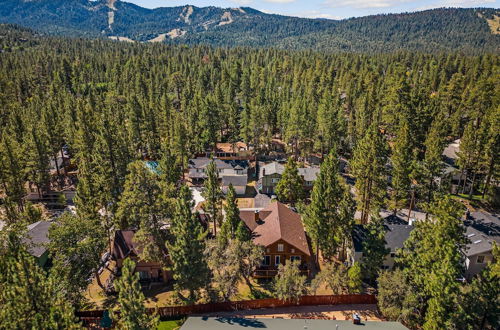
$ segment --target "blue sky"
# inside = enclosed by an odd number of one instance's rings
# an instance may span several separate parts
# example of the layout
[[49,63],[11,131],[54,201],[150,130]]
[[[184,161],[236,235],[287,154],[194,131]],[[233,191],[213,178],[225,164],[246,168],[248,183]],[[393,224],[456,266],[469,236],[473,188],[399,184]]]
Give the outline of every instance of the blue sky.
[[343,18],[364,16],[373,14],[386,13],[395,13],[428,9],[442,7],[487,7],[500,8],[500,0],[122,0],[134,3],[147,8],[178,6],[189,4],[201,7],[205,6],[232,7],[248,6],[265,12],[272,13],[295,16],[306,17],[339,19]]

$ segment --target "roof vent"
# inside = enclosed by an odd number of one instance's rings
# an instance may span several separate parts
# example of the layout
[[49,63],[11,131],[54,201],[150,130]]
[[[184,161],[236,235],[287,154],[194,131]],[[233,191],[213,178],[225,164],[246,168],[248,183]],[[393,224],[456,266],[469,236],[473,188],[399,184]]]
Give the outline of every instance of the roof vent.
[[473,233],[466,236],[469,237],[469,238],[475,236],[475,234]]
[[473,244],[477,244],[481,242],[483,240],[478,240],[473,242],[475,243]]

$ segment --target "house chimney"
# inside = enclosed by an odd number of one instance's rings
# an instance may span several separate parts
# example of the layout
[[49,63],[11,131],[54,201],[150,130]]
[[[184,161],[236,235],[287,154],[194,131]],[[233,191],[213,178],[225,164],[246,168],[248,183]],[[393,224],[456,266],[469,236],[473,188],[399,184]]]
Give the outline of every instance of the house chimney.
[[259,217],[259,212],[260,211],[256,210],[254,212],[254,220],[255,222],[259,222],[260,218]]
[[265,172],[265,168],[263,168],[263,172],[262,176],[264,177],[266,175]]

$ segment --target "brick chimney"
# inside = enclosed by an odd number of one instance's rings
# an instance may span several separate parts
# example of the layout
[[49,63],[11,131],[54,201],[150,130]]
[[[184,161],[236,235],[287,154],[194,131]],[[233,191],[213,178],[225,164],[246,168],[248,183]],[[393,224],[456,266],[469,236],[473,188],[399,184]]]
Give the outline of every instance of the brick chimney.
[[256,210],[254,212],[254,220],[255,222],[259,222],[260,218],[259,217],[259,212],[260,211]]

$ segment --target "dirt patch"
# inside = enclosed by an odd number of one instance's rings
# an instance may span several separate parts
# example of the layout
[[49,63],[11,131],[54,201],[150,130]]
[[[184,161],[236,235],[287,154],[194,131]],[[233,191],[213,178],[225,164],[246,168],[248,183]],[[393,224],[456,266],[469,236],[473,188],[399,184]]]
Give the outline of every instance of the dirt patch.
[[227,25],[233,23],[234,21],[230,12],[229,11],[225,11],[227,12],[224,12],[221,18],[221,22],[219,22],[219,26]]
[[194,10],[192,6],[186,6],[181,13],[179,19],[176,20],[178,21],[182,21],[187,24],[191,24],[190,17],[193,14]]
[[109,11],[108,14],[108,27],[111,31],[112,29],[112,25],[114,22],[114,13],[115,15],[114,11]]
[[148,40],[148,42],[152,42],[153,43],[157,42],[161,42],[165,41],[167,35],[165,32],[164,34],[160,34],[156,37],[152,39]]
[[492,19],[486,19],[490,28],[492,34],[500,35],[500,16],[494,14]]
[[114,36],[109,36],[108,38],[112,40],[128,42],[133,42],[131,43],[135,42],[135,41],[131,39],[126,37]]
[[107,3],[108,8],[110,8],[112,10],[117,10],[117,7],[116,9],[115,4],[117,0],[108,0]]
[[172,39],[174,39],[178,37],[184,36],[187,32],[187,31],[180,29],[174,29],[167,33],[167,35]]

